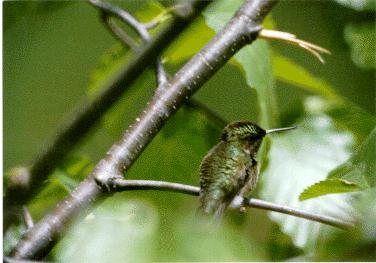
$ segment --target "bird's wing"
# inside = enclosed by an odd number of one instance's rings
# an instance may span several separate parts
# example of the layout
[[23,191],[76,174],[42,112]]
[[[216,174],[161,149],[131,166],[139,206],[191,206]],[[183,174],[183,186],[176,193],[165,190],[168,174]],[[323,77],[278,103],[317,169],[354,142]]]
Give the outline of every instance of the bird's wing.
[[256,186],[258,180],[259,174],[259,168],[257,163],[256,160],[251,160],[251,162],[247,165],[246,170],[246,175],[244,185],[239,192],[239,194],[242,198],[243,197],[249,192],[253,190]]

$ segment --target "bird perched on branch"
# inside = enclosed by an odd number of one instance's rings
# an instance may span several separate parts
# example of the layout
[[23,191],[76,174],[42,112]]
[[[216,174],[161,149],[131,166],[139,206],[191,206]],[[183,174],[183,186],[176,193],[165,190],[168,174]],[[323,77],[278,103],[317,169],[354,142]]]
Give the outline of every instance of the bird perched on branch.
[[200,167],[200,199],[201,205],[199,210],[205,214],[210,214],[218,218],[222,215],[226,207],[233,201],[236,196],[242,197],[255,188],[258,179],[259,173],[256,157],[257,152],[265,135],[275,132],[290,130],[296,127],[280,128],[266,131],[254,123],[246,121],[239,122],[233,122],[227,125],[224,129],[221,136],[220,142],[212,148],[204,158]]

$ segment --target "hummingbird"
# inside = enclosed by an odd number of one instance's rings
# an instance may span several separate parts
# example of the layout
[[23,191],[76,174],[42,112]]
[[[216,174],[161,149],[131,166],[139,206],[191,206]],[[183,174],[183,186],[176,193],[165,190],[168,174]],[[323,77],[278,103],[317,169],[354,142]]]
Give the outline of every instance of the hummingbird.
[[226,207],[230,205],[237,196],[243,197],[246,194],[254,189],[258,180],[259,172],[256,156],[259,148],[265,135],[275,132],[290,130],[297,127],[280,128],[268,130],[264,130],[254,123],[247,121],[239,121],[230,123],[223,129],[219,143],[214,146],[203,159],[200,168],[200,192],[199,197],[201,205],[199,210],[205,214],[214,215],[216,219],[222,215]]

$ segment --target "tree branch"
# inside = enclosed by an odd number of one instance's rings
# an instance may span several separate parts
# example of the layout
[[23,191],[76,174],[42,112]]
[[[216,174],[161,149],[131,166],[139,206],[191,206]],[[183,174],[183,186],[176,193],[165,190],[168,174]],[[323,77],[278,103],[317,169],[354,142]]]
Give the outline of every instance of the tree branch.
[[[322,215],[311,212],[309,212],[283,205],[274,204],[274,203],[254,198],[244,198],[242,202],[240,202],[242,206],[250,207],[282,213],[318,222],[343,229],[348,229],[354,227],[353,223],[344,221],[333,217]],[[198,196],[200,188],[195,186],[160,181],[144,180],[126,180],[118,178],[111,181],[109,186],[112,192],[119,192],[133,190],[150,190],[169,191]]]
[[4,200],[4,230],[15,219],[16,211],[19,211],[19,205],[25,204],[39,191],[41,186],[48,176],[61,162],[77,143],[79,143],[87,132],[97,123],[100,118],[121,96],[133,82],[149,65],[153,63],[159,55],[190,23],[210,1],[193,0],[180,5],[171,15],[171,19],[154,40],[149,43],[135,55],[134,59],[120,70],[116,76],[103,86],[100,93],[93,99],[80,105],[77,110],[61,127],[58,131],[56,136],[42,151],[32,163],[25,177],[25,173],[15,174],[11,179],[6,192]]
[[[165,92],[153,97],[141,114],[124,134],[120,141],[112,146],[104,159],[99,162],[91,174],[72,192],[70,196],[60,203],[56,209],[31,228],[20,242],[12,253],[15,258],[35,258],[40,257],[48,253],[53,243],[57,240],[68,223],[80,213],[88,211],[94,203],[111,194],[106,187],[101,187],[96,183],[97,179],[106,185],[116,178],[122,178],[123,173],[127,171],[152,139],[159,131],[168,119],[173,114],[221,67],[239,50],[244,46],[253,42],[261,28],[262,21],[277,1],[273,0],[247,0],[221,32],[216,35],[211,41],[182,68],[166,86]],[[153,44],[146,45],[150,48],[145,50],[136,58],[144,60],[138,60],[139,66],[132,62],[122,74],[121,83],[114,82],[121,86],[130,84],[130,76],[138,75],[156,56],[151,56],[157,52],[155,48],[162,49],[164,41],[171,40],[171,32],[174,36],[182,30],[184,18],[191,19],[193,15],[194,7],[206,5],[207,1],[197,1],[190,5],[185,5],[176,9],[175,13],[179,14],[180,19],[172,19],[178,22],[173,25],[173,30],[169,27],[160,34]],[[107,100],[113,100],[119,95],[115,93]]]

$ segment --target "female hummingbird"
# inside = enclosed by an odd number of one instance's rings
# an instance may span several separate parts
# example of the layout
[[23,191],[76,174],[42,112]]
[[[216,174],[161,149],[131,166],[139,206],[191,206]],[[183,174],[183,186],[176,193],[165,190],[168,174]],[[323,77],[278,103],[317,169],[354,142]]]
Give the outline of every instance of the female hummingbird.
[[227,206],[233,201],[236,196],[243,196],[247,193],[255,188],[258,178],[259,172],[256,157],[257,152],[265,135],[275,132],[293,129],[296,127],[280,128],[266,131],[254,123],[246,121],[234,122],[229,124],[223,129],[220,142],[211,149],[203,159],[200,168],[200,200],[201,204],[200,209],[204,214],[211,214],[218,218],[221,216]]

